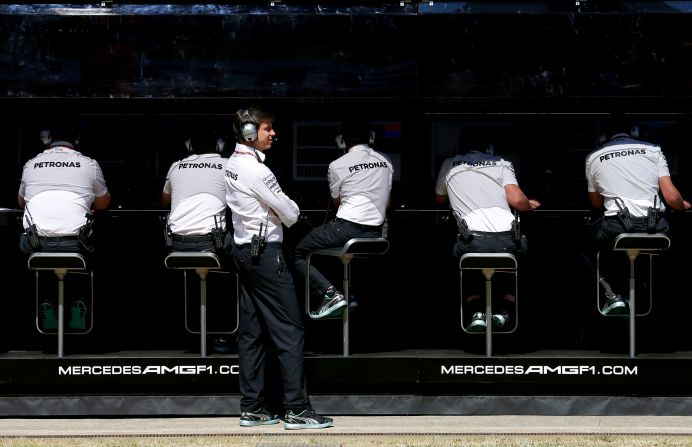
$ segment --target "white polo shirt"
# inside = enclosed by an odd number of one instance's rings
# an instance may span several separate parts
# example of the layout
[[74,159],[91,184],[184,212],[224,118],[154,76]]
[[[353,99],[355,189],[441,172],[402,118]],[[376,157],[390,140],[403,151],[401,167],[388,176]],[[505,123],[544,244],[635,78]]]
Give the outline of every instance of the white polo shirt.
[[29,215],[37,227],[39,235],[49,237],[76,235],[80,227],[86,223],[86,214],[90,212],[95,197],[102,197],[108,192],[101,168],[97,162],[75,150],[73,145],[67,142],[55,141],[49,148],[27,162],[24,166],[18,195],[25,199],[28,211],[24,215],[24,229],[30,225]]
[[[599,192],[604,198],[605,215],[610,216],[615,215],[619,209],[614,201],[616,197],[621,198],[633,217],[645,217],[649,207],[654,205],[654,198],[658,196],[659,191],[658,178],[670,175],[666,159],[659,146],[633,139],[625,134],[618,134],[602,147],[590,153],[586,159],[586,173],[588,192]],[[662,201],[657,199],[656,204],[661,210],[665,210],[665,206]]]
[[385,155],[374,150],[366,144],[354,146],[344,155],[330,163],[328,170],[328,178],[331,197],[340,199],[340,205],[336,216],[359,224],[377,226],[383,223],[391,190],[394,170],[390,159]]
[[517,182],[512,164],[498,156],[473,151],[466,154],[450,157],[444,161],[439,173],[435,189],[436,195],[448,195],[451,207],[457,219],[464,219],[471,231],[494,232],[510,231],[514,217],[508,203],[504,187]]
[[171,209],[168,222],[173,233],[183,235],[201,235],[208,234],[217,226],[222,229],[226,228],[225,216],[226,204],[225,200],[226,188],[224,178],[224,172],[227,159],[222,158],[220,154],[207,153],[205,154],[195,154],[172,164],[168,171],[163,190],[165,194],[171,195]]
[[283,242],[283,232],[282,223],[289,227],[297,221],[300,213],[298,205],[283,192],[276,178],[269,168],[263,164],[264,154],[251,147],[237,143],[234,152],[229,158],[225,168],[226,203],[231,208],[234,231],[234,242],[239,245],[250,243],[253,235],[258,235],[262,224],[262,234],[267,242]]

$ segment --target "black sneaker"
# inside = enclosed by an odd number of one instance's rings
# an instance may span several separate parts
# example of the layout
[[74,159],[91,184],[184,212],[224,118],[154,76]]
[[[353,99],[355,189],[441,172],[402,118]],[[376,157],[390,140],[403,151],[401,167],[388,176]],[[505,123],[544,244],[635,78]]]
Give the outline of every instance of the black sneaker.
[[358,301],[355,299],[353,295],[351,295],[348,302],[348,306],[349,312],[353,312],[354,310],[358,310],[360,306],[359,305]]
[[292,409],[287,411],[284,419],[285,425],[285,429],[289,430],[298,429],[317,429],[331,427],[333,424],[333,419],[319,415],[311,408],[295,414]]
[[84,302],[80,300],[74,300],[71,305],[71,319],[68,325],[69,328],[85,330],[86,328],[86,316],[87,310],[86,306]]
[[275,414],[270,413],[270,412],[263,408],[252,411],[245,411],[241,412],[240,421],[240,426],[250,426],[271,425],[280,423],[280,418]]
[[481,312],[475,312],[470,323],[466,329],[469,332],[484,332],[486,329],[486,323],[485,314]]
[[[346,300],[342,293],[331,287],[326,293],[320,306],[316,311],[314,311],[310,314],[313,319],[320,319],[331,316],[338,316],[342,311],[341,309],[347,304]],[[339,314],[335,313],[339,311]]]
[[500,313],[492,315],[492,324],[494,329],[503,329],[507,324],[510,319],[510,318],[509,314],[505,311],[501,311]]
[[42,328],[44,330],[52,330],[57,328],[58,324],[55,312],[53,306],[48,302],[43,302],[39,307],[38,311],[41,322]]
[[232,353],[231,341],[227,338],[221,336],[214,339],[213,344],[213,349],[212,347],[213,352],[218,353]]
[[620,295],[615,295],[608,298],[604,306],[601,310],[601,313],[605,315],[626,315],[630,312],[627,304]]

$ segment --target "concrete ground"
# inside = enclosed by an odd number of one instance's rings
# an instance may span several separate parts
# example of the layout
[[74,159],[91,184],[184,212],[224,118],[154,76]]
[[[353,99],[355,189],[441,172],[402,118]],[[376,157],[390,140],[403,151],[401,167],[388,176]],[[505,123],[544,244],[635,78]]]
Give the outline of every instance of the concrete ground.
[[73,418],[67,419],[9,418],[0,420],[0,437],[70,437],[93,436],[225,436],[304,433],[334,435],[403,434],[417,435],[434,434],[498,434],[518,435],[525,434],[591,434],[614,435],[624,434],[661,435],[692,435],[692,417],[687,416],[439,416],[335,416],[334,427],[322,430],[285,430],[282,424],[259,427],[240,427],[238,417],[172,418],[113,418],[103,419]]

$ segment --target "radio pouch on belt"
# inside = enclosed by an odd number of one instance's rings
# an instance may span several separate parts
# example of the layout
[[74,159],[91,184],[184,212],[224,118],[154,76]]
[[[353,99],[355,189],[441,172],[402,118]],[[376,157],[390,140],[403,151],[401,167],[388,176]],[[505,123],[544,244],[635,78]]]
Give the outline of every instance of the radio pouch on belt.
[[25,231],[30,245],[33,251],[39,251],[41,248],[41,244],[38,235],[38,231],[35,224],[32,223]]
[[660,211],[657,205],[657,197],[655,197],[653,207],[649,207],[647,211],[647,233],[651,234],[655,234],[659,216]]
[[458,227],[459,233],[459,235],[464,242],[468,244],[469,243],[473,240],[473,235],[470,231],[464,219],[460,219]]
[[521,243],[521,236],[522,238],[520,227],[520,220],[519,216],[515,213],[515,219],[512,221],[511,226],[512,235],[515,245],[519,246]]
[[627,207],[625,206],[623,201],[618,196],[614,200],[619,210],[618,210],[616,214],[626,232],[631,232],[633,229],[633,225],[630,213]]
[[224,247],[224,232],[219,228],[214,228],[211,230],[211,234],[215,249],[218,250],[222,250]]
[[215,214],[214,217],[214,221],[215,225],[211,232],[212,239],[214,246],[215,250],[220,251],[224,249],[225,231],[220,228],[220,223]]
[[28,217],[27,222],[30,225],[24,230],[32,250],[35,252],[41,250],[41,245],[39,237],[37,228],[35,224],[27,206],[25,210],[26,216],[24,217]]
[[262,231],[263,225],[261,222],[259,233],[258,235],[253,235],[251,241],[251,253],[250,251],[251,256],[254,260],[258,260],[260,253],[260,249],[263,247],[265,238],[262,235]]
[[87,212],[86,216],[87,220],[85,224],[80,227],[78,233],[77,237],[78,241],[84,250],[89,253],[93,253],[95,250],[95,236],[93,230],[93,214]]

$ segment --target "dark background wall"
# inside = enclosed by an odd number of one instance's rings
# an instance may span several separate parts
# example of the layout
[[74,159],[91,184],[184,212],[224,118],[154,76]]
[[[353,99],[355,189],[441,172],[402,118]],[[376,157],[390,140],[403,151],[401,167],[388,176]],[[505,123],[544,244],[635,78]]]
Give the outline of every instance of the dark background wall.
[[[690,188],[689,171],[692,14],[685,2],[570,2],[476,2],[448,3],[313,4],[165,6],[156,4],[57,7],[48,5],[0,5],[0,105],[6,117],[0,124],[5,155],[0,170],[0,207],[14,208],[22,165],[40,150],[38,132],[58,115],[77,113],[82,128],[81,149],[101,163],[113,198],[112,210],[101,218],[105,272],[98,275],[104,312],[98,333],[116,347],[176,345],[182,337],[177,318],[156,318],[180,310],[176,285],[162,265],[158,203],[168,165],[183,156],[183,134],[200,119],[215,123],[221,135],[231,135],[229,116],[238,108],[254,102],[275,111],[279,141],[267,160],[285,190],[298,200],[307,220],[286,234],[291,241],[323,220],[328,194],[326,179],[301,177],[295,167],[306,153],[325,163],[334,156],[329,128],[347,113],[358,112],[381,128],[375,146],[397,159],[391,229],[392,253],[361,271],[363,309],[353,337],[371,348],[455,347],[463,337],[458,326],[457,271],[449,252],[455,231],[432,201],[436,171],[443,159],[454,151],[463,127],[482,126],[492,130],[494,151],[514,161],[521,187],[544,204],[541,211],[524,217],[524,230],[531,238],[531,254],[522,274],[525,334],[540,347],[593,347],[603,331],[594,315],[594,286],[578,264],[579,238],[587,208],[583,158],[599,143],[601,121],[613,112],[627,112],[639,128],[641,138],[662,144],[675,182],[686,197]],[[676,227],[671,271],[684,276],[683,260],[689,244],[684,233],[690,222],[685,214],[671,215]],[[6,248],[21,267],[16,247],[17,228],[11,218],[2,230]],[[20,313],[32,325],[33,288],[26,277]],[[115,341],[110,334],[125,320],[136,329]],[[565,332],[564,338],[540,337],[545,329]],[[313,330],[339,330],[321,322]],[[312,142],[325,148],[300,152]],[[20,267],[6,278],[27,273]],[[561,319],[545,320],[556,312]]]

